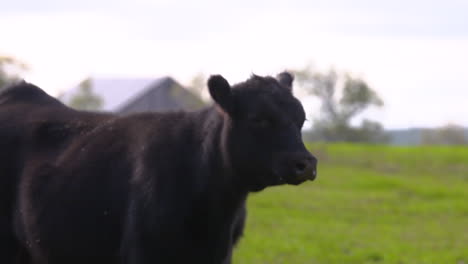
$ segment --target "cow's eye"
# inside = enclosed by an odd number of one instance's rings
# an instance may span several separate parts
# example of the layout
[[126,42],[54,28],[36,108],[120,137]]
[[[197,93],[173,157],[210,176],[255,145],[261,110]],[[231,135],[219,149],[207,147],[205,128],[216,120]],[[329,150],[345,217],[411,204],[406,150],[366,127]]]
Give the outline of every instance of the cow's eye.
[[271,126],[271,121],[269,119],[261,117],[254,117],[252,118],[251,119],[251,124],[255,126],[255,127],[262,128],[267,128]]

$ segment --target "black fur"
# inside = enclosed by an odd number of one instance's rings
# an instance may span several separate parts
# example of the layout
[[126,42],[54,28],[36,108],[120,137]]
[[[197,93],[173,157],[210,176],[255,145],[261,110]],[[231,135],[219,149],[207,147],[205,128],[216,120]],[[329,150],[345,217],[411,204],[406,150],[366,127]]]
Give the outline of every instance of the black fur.
[[245,203],[248,193],[279,184],[298,184],[315,178],[316,160],[305,148],[302,142],[300,132],[305,116],[301,104],[293,97],[288,85],[273,78],[255,76],[233,87],[221,76],[213,76],[207,83],[216,105],[196,112],[144,113],[121,117],[111,114],[76,111],[65,106],[35,86],[24,82],[15,85],[0,94],[0,252],[2,263],[67,264],[80,263],[100,264],[129,263],[230,263],[233,247],[242,234],[246,215]]

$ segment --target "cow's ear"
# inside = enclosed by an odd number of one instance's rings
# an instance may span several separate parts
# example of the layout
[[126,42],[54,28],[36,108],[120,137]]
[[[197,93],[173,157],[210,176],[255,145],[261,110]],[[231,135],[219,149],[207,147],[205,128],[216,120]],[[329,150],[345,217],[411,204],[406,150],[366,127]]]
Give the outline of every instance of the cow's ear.
[[286,72],[279,73],[276,78],[279,83],[284,87],[291,91],[292,91],[292,87],[294,79],[294,77],[291,73],[284,71]]
[[231,86],[225,78],[220,75],[212,75],[208,80],[208,86],[210,94],[213,99],[225,112],[230,113],[232,112],[232,105]]

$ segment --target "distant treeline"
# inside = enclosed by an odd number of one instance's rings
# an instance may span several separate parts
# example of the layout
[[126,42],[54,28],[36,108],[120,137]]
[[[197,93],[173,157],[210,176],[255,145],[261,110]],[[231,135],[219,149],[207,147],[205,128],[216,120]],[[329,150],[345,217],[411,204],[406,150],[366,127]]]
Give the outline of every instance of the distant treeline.
[[[468,128],[456,125],[448,125],[438,128],[412,128],[406,129],[384,130],[383,135],[377,139],[374,137],[369,137],[367,141],[365,137],[358,142],[376,143],[395,145],[468,145]],[[313,130],[308,130],[303,132],[304,139],[313,142],[319,141],[326,142],[331,142],[326,138],[321,137]],[[348,140],[340,140],[344,142]]]
[[415,128],[395,130],[391,130],[387,131],[389,138],[389,143],[396,145],[428,145],[432,144],[449,145],[464,145],[468,144],[468,128],[461,127],[459,126],[450,125],[435,129],[419,128]]

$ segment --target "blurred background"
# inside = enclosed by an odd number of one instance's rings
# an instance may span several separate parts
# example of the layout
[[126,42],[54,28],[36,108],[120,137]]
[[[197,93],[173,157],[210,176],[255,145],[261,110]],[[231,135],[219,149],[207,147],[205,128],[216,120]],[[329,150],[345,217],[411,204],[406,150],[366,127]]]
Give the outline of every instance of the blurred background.
[[204,85],[210,74],[221,74],[232,83],[243,81],[252,74],[275,75],[285,69],[296,74],[294,93],[302,101],[308,117],[303,136],[311,151],[320,158],[318,181],[297,188],[275,187],[253,196],[249,201],[249,218],[245,236],[235,253],[235,263],[468,263],[468,106],[468,2],[460,0],[426,1],[315,0],[261,1],[102,0],[98,1],[18,0],[0,3],[0,87],[16,79],[24,79],[39,86],[68,105],[80,109],[128,113],[145,111],[194,110],[211,103]]

